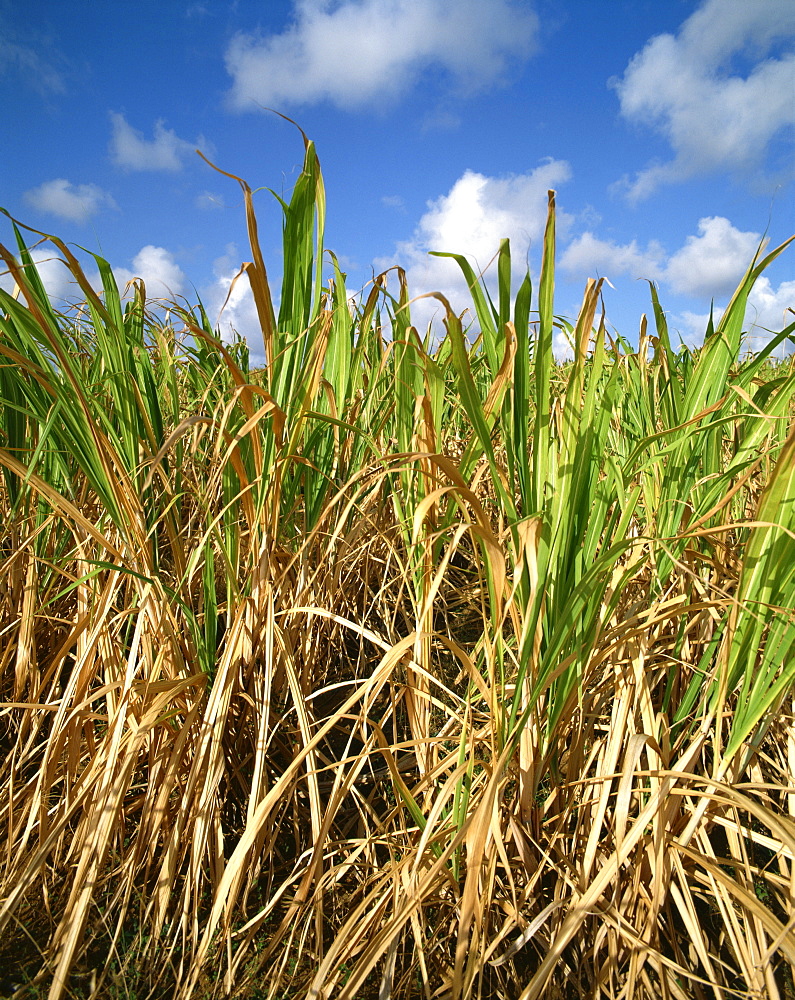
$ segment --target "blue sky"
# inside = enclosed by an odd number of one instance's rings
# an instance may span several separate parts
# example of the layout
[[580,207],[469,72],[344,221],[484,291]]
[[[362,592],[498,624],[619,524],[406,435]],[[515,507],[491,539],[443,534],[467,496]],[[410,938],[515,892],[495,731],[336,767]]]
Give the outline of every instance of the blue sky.
[[[339,255],[355,292],[376,272],[397,262],[407,268],[412,294],[441,289],[461,311],[468,301],[454,262],[428,256],[427,250],[461,251],[486,268],[504,236],[511,237],[517,284],[526,262],[537,275],[548,188],[556,189],[559,217],[557,311],[574,317],[588,276],[604,276],[608,325],[635,340],[641,313],[650,309],[646,278],[656,280],[673,329],[689,342],[701,339],[711,302],[725,304],[765,233],[775,246],[795,231],[795,3],[787,0],[220,0],[117,3],[113,0],[0,0],[0,202],[15,218],[107,257],[121,282],[140,274],[152,295],[200,296],[215,320],[241,262],[250,259],[239,186],[209,168],[195,153],[196,147],[226,170],[289,195],[304,150],[297,130],[262,107],[273,107],[295,119],[318,146],[329,202],[325,244]],[[780,330],[795,307],[795,247],[760,280],[748,315],[761,326]],[[256,194],[261,240],[272,279],[279,275],[280,211],[270,192]],[[255,356],[261,345],[244,279],[237,283],[220,324],[246,333]],[[41,268],[54,295],[69,295],[65,272],[40,248]],[[430,316],[427,299],[412,311],[418,326]],[[0,240],[10,243],[10,227],[2,223]]]

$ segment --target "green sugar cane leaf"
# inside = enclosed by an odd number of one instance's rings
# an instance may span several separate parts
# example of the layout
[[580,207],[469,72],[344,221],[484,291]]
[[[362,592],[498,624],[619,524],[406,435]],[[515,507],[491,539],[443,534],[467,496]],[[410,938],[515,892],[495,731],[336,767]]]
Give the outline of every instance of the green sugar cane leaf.
[[563,591],[577,578],[584,537],[587,533],[593,500],[592,485],[596,470],[602,465],[603,445],[602,437],[609,426],[602,420],[595,424],[593,418],[600,378],[603,353],[598,350],[590,366],[587,390],[585,385],[587,354],[601,284],[589,281],[575,331],[575,357],[568,380],[562,414],[562,430],[559,438],[548,518],[551,533],[549,563],[550,578],[558,581],[548,595],[548,611],[553,617]]
[[530,311],[532,295],[532,287],[529,271],[525,276],[517,293],[514,309],[514,327],[516,335],[516,353],[512,386],[511,411],[512,426],[505,437],[509,452],[509,460],[518,478],[518,488],[522,503],[522,512],[526,514],[530,500],[531,481],[530,454],[531,395],[530,372]]
[[412,338],[394,341],[393,356],[395,360],[394,369],[394,415],[398,448],[403,453],[411,452],[415,425],[415,413],[417,398],[415,383],[419,362],[416,352],[416,346]]
[[[497,262],[498,297],[498,320],[496,328],[496,337],[494,345],[494,353],[499,362],[504,353],[504,332],[506,324],[510,321],[511,301],[511,264],[510,241],[505,238],[500,241]],[[493,369],[491,377],[495,377],[496,373]]]
[[204,564],[202,577],[203,591],[204,631],[202,647],[202,670],[210,676],[214,668],[218,631],[216,583],[215,574],[215,561],[212,537],[209,537],[204,547]]
[[737,383],[747,388],[757,376],[760,370],[765,364],[776,349],[787,340],[795,340],[795,322],[788,325],[780,332],[772,336],[767,345],[759,352],[755,353],[753,359],[750,363],[743,366],[737,378]]
[[452,356],[451,360],[455,370],[462,403],[474,430],[481,450],[486,454],[490,461],[494,461],[494,455],[490,429],[483,410],[483,403],[474,382],[460,318],[455,315],[444,296],[438,295],[447,311],[445,324],[451,344]]
[[[39,236],[53,244],[59,252],[70,274],[74,279],[87,303],[97,309],[105,321],[110,321],[102,302],[84,272],[77,258],[63,240],[51,234],[48,234],[19,223],[11,217],[7,210],[0,208],[0,213],[7,215],[15,227],[23,228]],[[45,296],[42,304],[51,316],[56,317],[45,291]],[[0,244],[0,255],[8,261],[7,252]],[[94,256],[90,251],[78,245],[77,249]],[[15,267],[11,267],[12,275],[15,271]],[[16,262],[11,259],[16,267]]]
[[[113,272],[108,262],[98,255],[92,254],[99,271],[103,289],[104,304],[108,322],[111,328],[120,331],[125,329],[124,316],[121,304],[119,289]],[[128,343],[126,338],[118,345],[125,348]],[[95,325],[101,325],[101,321],[95,320]],[[100,319],[106,319],[103,315]]]
[[[29,492],[27,488],[30,475],[35,472],[43,455],[51,450],[49,447],[54,428],[58,426],[61,419],[63,400],[57,400],[51,408],[48,418],[41,428],[36,446],[32,453],[28,462],[28,471],[25,477],[21,481],[21,485],[25,487],[25,493]],[[52,477],[52,467],[44,477],[45,478]],[[7,408],[7,398],[4,393],[3,400],[5,405],[3,409]],[[12,517],[16,509],[17,503],[12,506]],[[19,483],[18,477],[14,476],[15,480]],[[17,450],[10,446],[11,451]],[[22,500],[22,493],[18,499]]]
[[677,425],[683,421],[683,391],[677,375],[677,358],[671,347],[666,317],[660,304],[656,286],[653,282],[649,283],[658,341],[655,347],[655,357],[660,363],[665,379],[664,387],[659,400],[660,415],[663,419],[666,427]]
[[740,692],[740,700],[732,722],[731,733],[723,759],[730,761],[744,743],[749,742],[758,745],[775,713],[780,709],[782,700],[791,693],[795,684],[795,616],[792,602],[786,608],[770,609],[775,617],[766,636],[760,663]]
[[[740,702],[724,757],[729,760],[762,720],[771,703],[771,691],[781,689],[775,678],[776,669],[783,668],[783,676],[789,676],[789,667],[777,659],[783,649],[790,650],[795,640],[795,618],[786,610],[795,607],[795,425],[793,425],[768,483],[761,496],[743,560],[726,672],[725,688],[729,692],[740,682]],[[756,662],[761,647],[761,668]]]
[[349,312],[344,275],[340,268],[336,255],[329,251],[334,273],[334,281],[332,297],[332,321],[324,371],[324,377],[330,384],[334,394],[338,415],[343,414],[347,409],[349,402],[349,389],[360,366],[352,366],[353,342],[353,321]]
[[555,191],[548,191],[548,213],[545,231],[538,300],[539,320],[538,334],[534,353],[535,417],[533,432],[533,465],[534,479],[530,513],[540,512],[543,508],[551,485],[550,448],[551,382],[554,311],[555,249]]
[[280,332],[288,332],[294,335],[309,328],[318,315],[322,286],[322,252],[325,215],[325,196],[322,177],[314,143],[307,141],[303,167],[287,205],[279,198],[284,213],[283,244],[284,265],[278,328]]
[[723,393],[730,367],[736,362],[739,355],[748,297],[758,277],[783,251],[795,237],[791,237],[760,260],[763,246],[761,246],[733,295],[716,329],[712,331],[712,316],[706,338],[685,395],[685,418],[710,405]]
[[468,260],[463,255],[449,252],[431,251],[430,255],[438,257],[450,258],[456,261],[462,271],[472,298],[483,341],[487,354],[488,362],[493,378],[496,374],[499,368],[501,358],[497,346],[499,338],[498,326],[499,322],[499,316],[495,309],[485,286],[479,279]]
[[572,490],[578,494],[587,462],[591,458],[588,439],[603,355],[599,351],[591,368],[588,388],[585,392],[585,374],[588,344],[592,335],[593,323],[601,287],[601,281],[589,282],[575,330],[575,355],[566,390],[563,411],[563,431],[560,441],[560,451],[557,476],[554,486],[555,503],[560,511],[565,506]]
[[[34,297],[37,306],[48,318],[54,325],[58,324],[57,316],[53,308],[37,267],[23,237],[18,224],[12,220],[12,224],[22,265],[21,274],[10,268],[12,276],[28,302]],[[20,277],[24,275],[25,281],[20,281]]]
[[[477,431],[461,459],[461,469],[464,475],[468,476],[479,456],[485,454],[489,463],[492,482],[501,502],[511,521],[516,519],[515,500],[503,473],[497,462],[491,436],[502,408],[512,373],[517,340],[511,323],[506,324],[505,351],[500,369],[485,394],[485,400],[475,385],[459,321],[457,330],[449,327],[454,344],[453,365],[458,375],[467,385],[466,396],[473,408],[468,414],[475,423]],[[472,416],[476,410],[478,417]]]
[[[660,457],[679,451],[682,447],[682,441],[693,433],[694,426],[700,423],[706,417],[720,409],[723,405],[724,400],[722,399],[695,415],[682,424],[659,431],[644,438],[636,445],[623,464],[625,477],[628,482],[635,473],[658,461]],[[650,445],[667,439],[668,443],[648,454]],[[733,416],[723,417],[721,422],[728,423],[734,420]],[[638,461],[645,453],[646,457],[638,465]],[[688,429],[688,435],[683,435],[682,431]]]

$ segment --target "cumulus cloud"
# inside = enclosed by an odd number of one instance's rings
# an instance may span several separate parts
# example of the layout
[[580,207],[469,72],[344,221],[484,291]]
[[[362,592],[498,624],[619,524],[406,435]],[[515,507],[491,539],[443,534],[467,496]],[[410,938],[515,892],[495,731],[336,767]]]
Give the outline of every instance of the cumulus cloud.
[[[745,345],[748,350],[760,351],[772,340],[772,335],[779,332],[795,321],[795,281],[783,281],[775,288],[767,276],[760,276],[750,294],[746,310],[744,327],[746,331]],[[709,319],[709,313],[699,313],[691,311],[684,311],[674,319],[674,325],[678,327],[685,343],[696,345],[702,343]],[[793,352],[792,341],[780,345],[774,355],[780,357]],[[714,316],[716,324],[728,304],[728,300],[714,307]]]
[[526,4],[510,0],[458,0],[454,5],[444,0],[296,0],[294,20],[283,33],[267,36],[240,33],[231,40],[225,55],[226,67],[234,82],[229,97],[232,108],[253,111],[257,104],[278,107],[307,104],[327,100],[341,107],[362,107],[407,91],[427,68],[442,69],[464,90],[475,90],[501,77],[511,56],[526,57],[534,50],[538,21]]
[[708,299],[731,295],[748,267],[761,242],[761,233],[740,231],[724,217],[708,217],[698,220],[698,235],[688,235],[683,246],[668,256],[660,243],[651,241],[645,250],[640,249],[634,240],[626,245],[601,240],[588,231],[570,243],[560,259],[561,267],[580,276],[604,275],[609,279],[624,272],[634,278],[645,278],[663,283],[679,294]]
[[166,128],[162,120],[158,120],[154,126],[153,139],[144,138],[143,133],[131,127],[122,114],[111,112],[112,134],[110,145],[111,160],[118,166],[135,171],[178,171],[182,168],[184,159],[189,155],[193,155],[196,145],[178,137],[174,131]]
[[[132,259],[130,268],[114,266],[113,272],[120,291],[124,294],[125,286],[134,278],[144,279],[147,298],[171,300],[185,293],[188,288],[188,280],[171,252],[162,247],[147,244]],[[31,253],[48,294],[55,300],[81,301],[86,297],[56,251],[45,246],[36,246]],[[96,269],[87,268],[85,274],[95,291],[101,292],[102,286],[101,277]],[[3,286],[10,290],[14,284],[6,275],[2,280]]]
[[753,232],[743,232],[734,227],[725,217],[713,217],[699,219],[697,236],[688,236],[684,246],[671,256],[665,270],[665,281],[677,292],[695,297],[713,297],[731,295],[745,272],[761,242],[761,234]]
[[[645,198],[661,185],[717,171],[747,172],[760,167],[774,138],[795,125],[795,53],[774,54],[780,40],[795,37],[795,7],[790,0],[766,0],[762,3],[745,0],[706,0],[682,25],[677,35],[655,35],[631,61],[621,79],[610,81],[618,94],[622,116],[631,122],[653,128],[667,138],[676,156],[670,161],[651,165],[621,184],[631,202]],[[756,60],[746,73],[731,71],[739,56]]]
[[183,294],[186,290],[187,278],[177,263],[172,253],[165,248],[152,245],[147,245],[142,248],[132,260],[132,269],[114,267],[114,274],[122,292],[125,285],[134,278],[143,278],[146,290],[147,298],[172,300]]
[[560,266],[569,272],[590,277],[603,276],[610,280],[621,274],[627,274],[633,278],[644,278],[652,280],[659,280],[663,273],[662,264],[665,254],[663,247],[656,241],[651,241],[643,251],[634,239],[630,244],[620,244],[599,239],[588,230],[572,242],[560,257]]
[[244,274],[237,277],[240,267],[234,264],[236,248],[232,245],[227,248],[227,253],[214,262],[215,282],[210,286],[202,290],[202,297],[210,319],[218,328],[223,340],[231,341],[235,333],[247,339],[252,364],[260,364],[264,358],[264,348],[261,329],[248,277]]
[[[52,300],[58,303],[81,301],[86,297],[55,249],[44,245],[31,248],[31,256],[44,285],[46,291]],[[11,275],[5,267],[0,267],[0,286],[9,293],[13,292],[15,283]],[[84,272],[94,290],[101,288],[101,280],[98,271],[89,269]]]
[[52,214],[69,221],[83,223],[100,211],[103,206],[117,208],[116,203],[110,194],[93,184],[75,185],[62,177],[45,182],[37,187],[27,191],[24,196],[27,202],[40,212]]
[[[515,289],[526,269],[529,247],[541,244],[547,215],[547,192],[568,180],[572,173],[566,161],[549,160],[527,174],[492,177],[468,170],[456,181],[448,193],[429,203],[411,239],[397,244],[397,262],[407,269],[410,293],[415,296],[436,290],[445,294],[456,312],[471,307],[471,297],[457,263],[451,259],[429,256],[428,251],[452,252],[467,255],[476,272],[487,267],[497,253],[502,238],[510,238]],[[412,320],[420,327],[425,326],[432,316],[440,314],[441,306],[434,300],[424,300],[412,306]],[[571,220],[567,214],[558,209],[557,220],[559,231],[565,231]],[[395,261],[377,261],[376,266],[387,266]]]
[[32,250],[31,255],[47,292],[52,299],[61,300],[83,298],[82,292],[57,252],[43,247],[37,247]]
[[749,297],[747,316],[751,318],[754,326],[775,331],[780,331],[795,321],[795,280],[784,281],[775,290],[768,276],[761,276],[757,281]]
[[68,300],[83,299],[84,295],[71,273],[57,253],[43,248],[38,248],[31,253],[48,295],[53,299]]

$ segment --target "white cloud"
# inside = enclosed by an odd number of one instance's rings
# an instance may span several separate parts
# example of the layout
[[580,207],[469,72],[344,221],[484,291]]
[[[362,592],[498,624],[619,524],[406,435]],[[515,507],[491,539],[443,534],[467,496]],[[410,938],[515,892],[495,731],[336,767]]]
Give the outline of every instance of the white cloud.
[[341,107],[356,107],[395,97],[409,88],[428,67],[438,67],[448,72],[459,86],[472,91],[502,76],[509,56],[527,57],[533,50],[538,20],[526,4],[507,0],[458,0],[453,4],[444,0],[296,0],[294,21],[283,33],[264,37],[240,33],[229,44],[225,57],[227,70],[234,80],[229,101],[237,110],[253,110],[256,104],[277,107],[305,104],[328,100]]
[[[456,181],[448,193],[429,203],[411,239],[397,244],[397,262],[406,268],[411,296],[416,296],[437,290],[446,295],[455,311],[459,312],[472,306],[472,299],[457,263],[451,259],[428,256],[430,250],[465,254],[477,272],[488,266],[499,249],[501,239],[507,237],[511,242],[514,292],[526,270],[528,250],[541,245],[547,214],[547,192],[568,180],[572,173],[566,161],[549,160],[527,174],[498,177],[490,177],[468,170]],[[412,305],[412,321],[422,330],[434,314],[440,319],[443,307],[436,300],[428,299]],[[557,216],[558,230],[565,232],[571,217],[558,209]],[[488,271],[490,287],[494,288],[495,268]],[[381,260],[375,265],[387,267],[396,261]]]
[[[177,263],[173,254],[164,248],[148,244],[142,248],[131,261],[131,268],[113,267],[113,273],[121,293],[125,293],[125,286],[134,278],[142,278],[145,284],[147,299],[163,299],[170,301],[188,291],[188,283],[185,275]],[[44,246],[39,246],[30,251],[48,295],[55,300],[84,301],[85,295],[55,250],[51,250]],[[88,268],[85,272],[88,281],[96,291],[101,292],[102,288],[101,278],[97,270]],[[14,284],[4,277],[3,284],[9,291]]]
[[[553,334],[553,355],[557,361],[571,360],[574,356],[573,346],[568,334],[555,326]],[[598,324],[598,317],[596,321]]]
[[574,240],[560,257],[560,267],[583,277],[601,274],[612,280],[614,276],[625,273],[634,278],[645,278],[667,284],[674,292],[696,298],[717,298],[731,295],[754,257],[762,238],[759,233],[740,231],[724,217],[706,217],[698,221],[698,235],[688,235],[683,246],[669,256],[657,241],[650,242],[645,250],[641,250],[634,239],[630,244],[618,244],[602,240],[588,232]]
[[39,247],[32,250],[31,255],[47,292],[52,299],[60,300],[82,298],[84,297],[77,283],[56,251]]
[[196,145],[179,138],[172,129],[166,129],[162,120],[156,121],[152,140],[144,139],[143,133],[131,127],[122,114],[111,112],[112,132],[110,147],[111,158],[116,165],[132,170],[175,171],[182,169],[182,161],[186,156],[194,154]]
[[[775,289],[769,278],[763,275],[756,282],[749,296],[745,317],[745,347],[756,352],[762,349],[772,340],[772,335],[779,332],[795,321],[795,281],[783,281]],[[674,328],[678,327],[685,342],[691,345],[701,345],[708,325],[709,313],[683,312],[674,319]],[[774,353],[778,358],[792,353],[792,342],[784,342]],[[714,323],[718,323],[729,302],[725,301],[714,308]]]
[[657,241],[651,241],[645,250],[641,250],[635,240],[628,244],[618,244],[600,239],[588,230],[569,245],[559,259],[560,266],[567,271],[586,277],[603,276],[612,281],[618,274],[627,274],[631,277],[659,280],[663,273],[661,263],[665,255],[663,248]]
[[[686,310],[681,313],[668,318],[669,329],[671,333],[671,342],[673,346],[677,347],[676,333],[686,345],[693,347],[699,346],[703,343],[709,320],[709,313],[700,313]],[[717,322],[721,314],[721,310],[716,308],[713,315],[714,322]]]
[[699,219],[698,228],[699,236],[688,236],[684,246],[671,256],[665,270],[665,280],[676,292],[695,297],[714,297],[731,295],[745,272],[761,242],[761,235],[754,232],[743,232],[735,228],[725,217],[712,217]]
[[132,260],[132,269],[113,267],[114,274],[122,292],[126,284],[134,278],[142,278],[145,284],[147,299],[161,299],[172,300],[183,294],[186,289],[187,279],[171,252],[162,247],[147,245],[142,248]]
[[759,330],[769,330],[779,332],[795,321],[795,280],[784,281],[775,290],[768,277],[763,275],[756,282],[749,297],[746,320]]
[[[775,288],[768,276],[762,275],[757,280],[749,295],[745,315],[744,328],[746,332],[745,345],[748,350],[759,351],[769,343],[773,336],[795,321],[795,280],[783,281]],[[683,311],[672,318],[671,327],[679,330],[685,343],[692,345],[701,345],[709,320],[709,312]],[[732,287],[721,302],[715,302],[712,318],[717,326],[736,287]],[[792,341],[787,341],[776,350],[775,356],[781,357],[793,352]]]
[[[85,300],[85,296],[74,278],[55,249],[40,245],[32,248],[30,252],[48,295],[58,304]],[[0,287],[12,294],[15,283],[11,274],[3,267],[0,271]],[[97,270],[89,270],[85,272],[91,285],[96,289],[101,288],[101,280]]]
[[84,223],[93,215],[97,214],[103,206],[117,208],[116,203],[110,195],[95,184],[75,185],[62,177],[44,183],[37,187],[27,191],[24,196],[28,203],[41,212],[48,213],[73,222]]
[[215,282],[210,286],[202,290],[202,299],[211,322],[219,329],[222,339],[230,342],[234,332],[245,338],[248,344],[252,364],[260,364],[264,358],[264,349],[262,333],[248,277],[244,274],[236,278],[240,267],[234,263],[236,251],[235,245],[229,245],[225,255],[216,259],[214,263]]
[[[678,35],[664,34],[653,37],[629,63],[622,79],[611,81],[618,94],[622,113],[629,121],[652,127],[666,137],[676,154],[672,161],[647,167],[631,179],[620,182],[631,202],[649,196],[658,186],[721,170],[746,173],[759,168],[774,137],[795,124],[795,54],[788,52],[777,56],[769,54],[778,41],[795,36],[795,4],[788,0],[706,0],[682,25]],[[732,59],[743,55],[757,60],[746,74],[732,71]]]

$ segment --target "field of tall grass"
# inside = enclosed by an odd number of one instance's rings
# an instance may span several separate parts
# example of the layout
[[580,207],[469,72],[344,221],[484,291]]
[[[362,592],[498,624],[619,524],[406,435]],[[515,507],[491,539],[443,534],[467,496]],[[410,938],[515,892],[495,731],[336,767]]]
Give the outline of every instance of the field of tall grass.
[[[361,299],[351,299],[334,255],[324,249],[324,185],[314,145],[306,139],[304,168],[284,209],[284,276],[276,307],[259,247],[251,191],[242,179],[251,247],[250,280],[264,341],[266,365],[252,371],[244,342],[221,343],[200,305],[154,311],[141,281],[124,300],[104,259],[98,295],[68,245],[49,236],[85,301],[63,313],[49,299],[27,247],[41,235],[13,223],[18,245],[0,250],[17,290],[0,296],[0,981],[19,997],[331,998],[349,1000],[792,998],[795,953],[795,365],[771,357],[795,332],[793,322],[755,356],[743,355],[745,303],[758,275],[787,245],[758,255],[700,349],[674,348],[654,286],[636,347],[606,333],[598,282],[588,282],[576,324],[555,316],[555,201],[551,192],[540,277],[512,289],[509,242],[496,249],[497,294],[458,256],[471,292],[470,313],[458,315],[442,295],[443,337],[411,326],[411,291],[399,267],[378,276]],[[553,335],[568,332],[574,361],[554,362]]]

